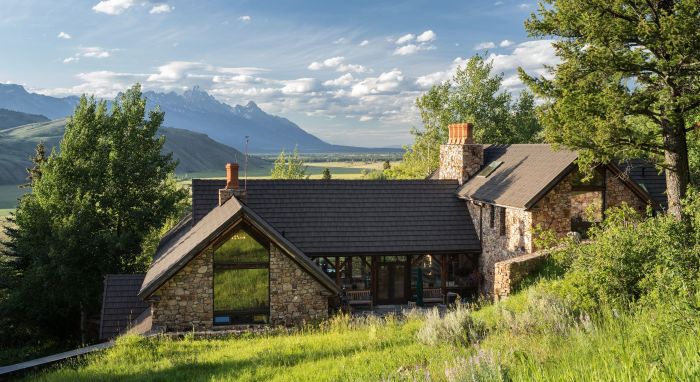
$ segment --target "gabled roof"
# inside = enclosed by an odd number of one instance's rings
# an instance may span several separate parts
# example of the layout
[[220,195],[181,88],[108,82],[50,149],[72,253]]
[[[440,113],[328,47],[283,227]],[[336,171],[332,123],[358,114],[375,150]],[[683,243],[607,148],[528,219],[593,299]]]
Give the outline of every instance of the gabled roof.
[[484,167],[496,161],[504,162],[487,177],[477,175],[468,180],[458,191],[459,196],[467,199],[481,201],[498,205],[524,209],[532,207],[539,199],[543,195],[555,185],[575,166],[574,162],[578,156],[576,152],[568,150],[555,150],[548,144],[516,144],[512,145],[484,145]]
[[663,209],[667,209],[666,181],[665,176],[663,171],[659,172],[655,166],[647,161],[640,159],[633,159],[617,163],[617,165],[623,175],[627,176],[649,194],[652,199]]
[[214,208],[187,231],[180,234],[177,240],[171,240],[160,248],[153,263],[147,272],[138,295],[141,298],[146,298],[156,290],[217,238],[231,227],[244,220],[258,229],[283,250],[286,254],[327,288],[335,293],[339,292],[337,285],[313,262],[258,215],[240,202],[236,198],[232,198],[222,205]]
[[136,319],[148,308],[148,304],[138,297],[137,295],[144,279],[145,275],[141,274],[109,274],[105,276],[101,319],[100,324],[100,331],[99,335],[100,339],[105,339],[112,338],[123,332],[136,322]]
[[[482,249],[466,204],[454,195],[458,185],[454,180],[433,181],[427,180],[379,181],[345,180],[248,180],[245,204],[308,256],[403,254],[476,253]],[[222,180],[195,180],[192,188],[195,219],[206,217],[207,209],[216,206],[215,197],[226,182]]]

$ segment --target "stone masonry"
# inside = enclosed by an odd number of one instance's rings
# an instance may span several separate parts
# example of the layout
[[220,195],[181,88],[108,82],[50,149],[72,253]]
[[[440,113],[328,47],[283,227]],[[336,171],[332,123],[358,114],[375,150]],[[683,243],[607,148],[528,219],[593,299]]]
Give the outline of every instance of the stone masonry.
[[158,326],[170,331],[204,330],[211,329],[213,322],[213,250],[208,248],[194,258],[176,274],[166,282],[147,299],[151,302],[152,321],[154,326]]
[[272,243],[270,253],[270,319],[272,324],[289,326],[318,321],[328,317],[328,299],[326,289],[315,279],[281,251],[278,247]]
[[620,206],[623,202],[630,206],[639,212],[643,214],[646,210],[646,205],[645,201],[638,197],[623,181],[620,177],[616,176],[609,171],[606,173],[606,207],[609,208],[611,207]]
[[458,180],[459,184],[462,184],[468,179],[476,174],[482,168],[484,157],[483,146],[475,144],[446,144],[440,146],[440,160],[439,179],[454,179]]
[[498,300],[511,294],[520,282],[544,260],[547,254],[542,252],[529,254],[520,256],[503,261],[494,264],[495,272],[493,293],[493,297]]
[[[206,330],[213,329],[213,250],[209,248],[194,258],[174,276],[163,284],[150,298],[153,325],[169,331]],[[325,288],[276,246],[271,243],[270,254],[270,320],[273,325],[296,325],[320,320],[328,317],[328,294]],[[217,326],[216,328],[226,329],[226,326]]]

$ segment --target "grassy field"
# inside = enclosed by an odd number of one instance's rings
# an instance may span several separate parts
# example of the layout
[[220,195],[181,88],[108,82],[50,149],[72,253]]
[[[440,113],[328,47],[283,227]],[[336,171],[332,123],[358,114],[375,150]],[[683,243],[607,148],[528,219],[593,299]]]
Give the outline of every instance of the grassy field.
[[367,380],[456,381],[686,381],[700,379],[700,338],[694,328],[666,323],[653,311],[628,313],[609,310],[596,317],[574,315],[532,287],[499,303],[472,310],[464,306],[442,317],[437,312],[413,313],[402,319],[349,319],[338,316],[320,327],[289,334],[251,336],[246,338],[173,340],[164,338],[144,339],[136,337],[123,337],[115,348],[55,370],[33,375],[30,379],[44,381],[90,381],[95,380],[150,381],[186,380],[191,381],[363,381]]
[[[350,161],[346,162],[333,161],[331,162],[308,162],[304,164],[307,166],[306,171],[310,179],[320,179],[325,168],[329,168],[333,179],[362,179],[362,170],[377,170],[382,168],[383,162]],[[183,182],[189,182],[189,179],[196,178],[225,178],[226,174],[224,168],[220,171],[199,172],[184,174],[181,178]],[[253,169],[248,171],[248,179],[266,179],[270,177],[271,165],[270,167]],[[240,169],[240,177],[244,177],[243,169]]]

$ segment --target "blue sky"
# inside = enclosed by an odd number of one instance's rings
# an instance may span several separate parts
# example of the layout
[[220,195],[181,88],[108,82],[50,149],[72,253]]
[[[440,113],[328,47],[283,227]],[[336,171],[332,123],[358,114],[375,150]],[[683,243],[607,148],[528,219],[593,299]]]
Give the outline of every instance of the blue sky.
[[141,82],[146,90],[180,92],[197,84],[223,102],[240,105],[252,99],[266,111],[289,118],[308,131],[332,143],[369,146],[401,145],[410,142],[409,129],[421,126],[414,103],[415,98],[432,85],[449,77],[460,63],[476,53],[487,54],[497,72],[505,73],[505,90],[517,92],[523,86],[515,76],[515,69],[520,66],[533,73],[542,73],[544,64],[557,62],[549,41],[528,38],[522,23],[536,8],[535,1],[280,1],[191,1],[103,0],[71,1],[2,0],[0,16],[0,46],[4,55],[0,65],[0,82],[19,83],[33,91],[56,96],[87,93],[109,98],[135,82]]

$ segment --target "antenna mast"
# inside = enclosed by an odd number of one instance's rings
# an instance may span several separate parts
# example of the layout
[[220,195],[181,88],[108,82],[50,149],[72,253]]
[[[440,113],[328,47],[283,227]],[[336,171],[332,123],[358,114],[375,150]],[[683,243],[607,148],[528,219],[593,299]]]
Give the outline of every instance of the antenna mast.
[[248,191],[247,190],[247,175],[248,155],[248,150],[249,136],[245,136],[245,148],[244,167],[244,190]]

